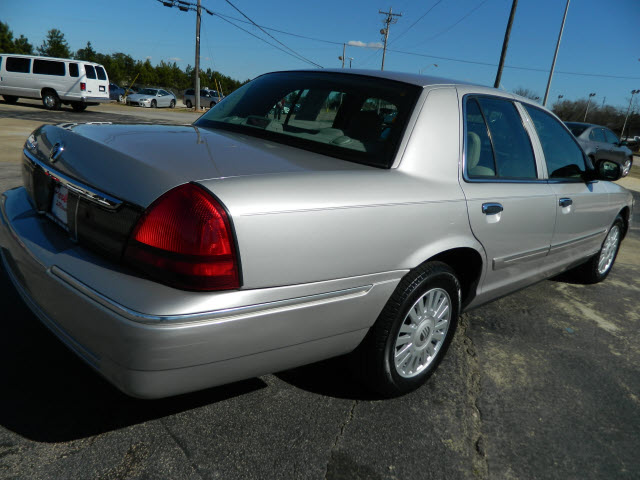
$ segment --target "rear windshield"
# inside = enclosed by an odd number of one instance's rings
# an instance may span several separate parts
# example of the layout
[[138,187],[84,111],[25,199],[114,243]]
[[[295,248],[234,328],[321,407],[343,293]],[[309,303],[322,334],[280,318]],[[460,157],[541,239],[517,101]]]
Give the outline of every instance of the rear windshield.
[[572,133],[573,135],[577,137],[581,135],[590,125],[586,125],[571,123],[566,123],[566,125]]
[[99,80],[106,80],[107,78],[105,70],[102,67],[98,66],[97,65],[96,70],[97,76]]
[[408,84],[377,78],[336,73],[308,72],[284,72],[264,75],[245,85],[225,98],[196,122],[197,126],[230,130],[283,143],[358,163],[387,168],[391,165],[407,122],[422,88]]

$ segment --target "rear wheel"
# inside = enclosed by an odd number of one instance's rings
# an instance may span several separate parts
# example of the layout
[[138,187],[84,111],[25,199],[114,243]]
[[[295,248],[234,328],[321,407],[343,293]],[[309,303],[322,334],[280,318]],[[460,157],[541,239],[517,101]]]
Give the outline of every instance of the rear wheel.
[[3,97],[6,103],[11,104],[13,104],[17,103],[19,97],[15,96],[5,95],[3,95]]
[[192,102],[189,100],[187,100],[185,104],[186,104],[186,107],[190,109],[191,107],[192,109]]
[[599,252],[595,255],[587,262],[567,272],[571,279],[581,283],[590,284],[598,283],[604,280],[609,274],[615,261],[623,235],[624,229],[624,223],[622,217],[618,216],[609,230]]
[[60,110],[60,100],[55,91],[51,90],[44,90],[42,93],[42,102],[44,106],[47,110]]
[[356,373],[368,387],[385,396],[397,396],[411,391],[421,386],[436,369],[446,352],[456,329],[460,306],[460,284],[454,272],[446,264],[439,262],[427,262],[406,275],[397,287],[373,326],[361,344],[353,354],[353,364],[356,369]]
[[175,100],[171,100],[170,103],[170,108],[174,108],[176,104],[176,101]]
[[82,112],[86,110],[87,106],[87,105],[80,102],[72,102],[71,105],[74,111],[78,112]]

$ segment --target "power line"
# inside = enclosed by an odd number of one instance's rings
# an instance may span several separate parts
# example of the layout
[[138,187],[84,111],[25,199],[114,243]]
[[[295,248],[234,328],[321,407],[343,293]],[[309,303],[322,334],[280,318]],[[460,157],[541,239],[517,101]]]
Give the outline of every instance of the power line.
[[418,45],[422,45],[430,41],[447,32],[452,29],[477,10],[489,0],[484,0],[457,21],[453,24],[421,43]]
[[[216,16],[222,20],[239,29],[252,36],[281,51],[286,54],[291,56],[296,59],[300,60],[301,58],[291,53],[259,36],[249,31],[227,19],[215,13],[212,14]],[[310,64],[317,65],[313,62],[309,61]]]
[[268,36],[288,50],[301,59],[320,68],[324,68],[322,66],[303,56],[292,49],[276,38],[256,23],[244,13],[229,0],[224,0],[232,7],[255,26]]
[[444,0],[438,0],[435,4],[431,6],[428,10],[415,21],[406,29],[396,37],[390,42],[389,43],[390,45],[399,39],[403,36],[413,27],[419,22],[429,13],[439,4]]

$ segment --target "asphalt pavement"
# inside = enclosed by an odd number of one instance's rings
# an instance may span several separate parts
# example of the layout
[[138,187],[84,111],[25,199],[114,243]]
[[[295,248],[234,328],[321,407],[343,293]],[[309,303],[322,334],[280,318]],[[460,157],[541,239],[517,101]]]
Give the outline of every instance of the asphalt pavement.
[[[0,479],[510,479],[636,479],[640,477],[640,251],[640,212],[636,208],[635,227],[626,238],[610,277],[602,284],[587,286],[548,280],[463,315],[450,350],[437,371],[424,387],[402,398],[382,400],[363,390],[347,369],[342,358],[190,394],[157,401],[134,400],[118,392],[72,354],[37,319],[23,303],[0,266],[0,386]],[[21,146],[13,139],[39,122],[93,121],[186,123],[196,113],[146,110],[116,106],[91,107],[85,112],[47,112],[33,103],[10,106],[0,101],[0,191],[20,184],[20,166],[13,154]]]

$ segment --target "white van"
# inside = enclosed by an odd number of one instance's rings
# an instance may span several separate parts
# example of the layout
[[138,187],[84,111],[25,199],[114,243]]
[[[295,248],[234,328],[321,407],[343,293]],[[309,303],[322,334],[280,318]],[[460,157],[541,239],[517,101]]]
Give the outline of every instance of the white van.
[[87,106],[109,101],[109,82],[107,74],[103,66],[95,63],[75,60],[27,55],[0,54],[0,93],[7,103],[16,103],[19,98],[41,98],[45,108],[52,110],[58,110],[61,104],[71,105],[74,110],[81,111],[85,110]]

